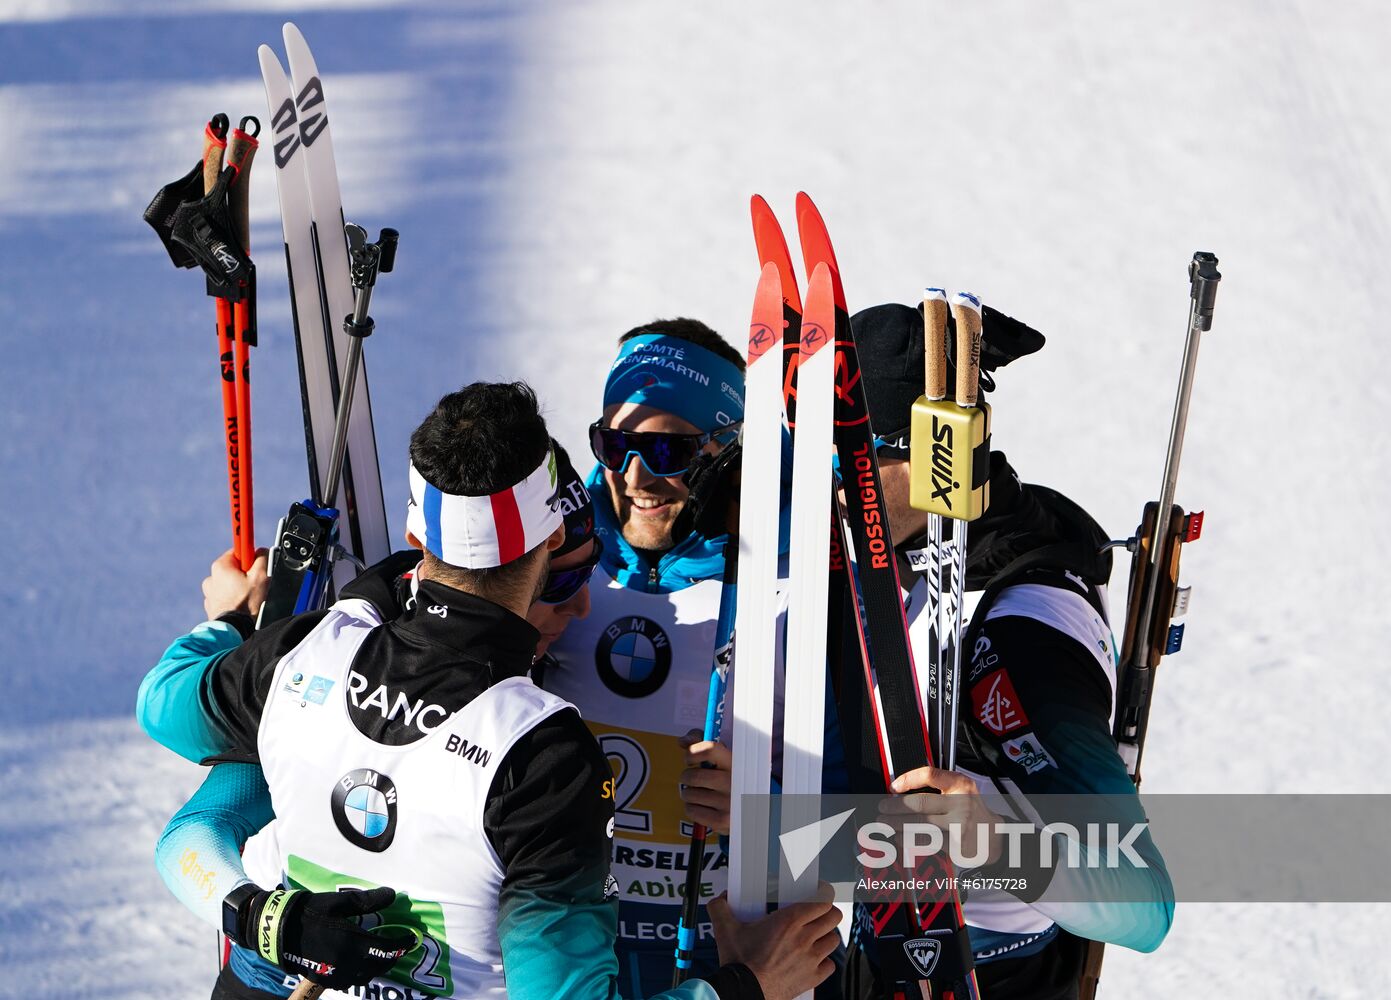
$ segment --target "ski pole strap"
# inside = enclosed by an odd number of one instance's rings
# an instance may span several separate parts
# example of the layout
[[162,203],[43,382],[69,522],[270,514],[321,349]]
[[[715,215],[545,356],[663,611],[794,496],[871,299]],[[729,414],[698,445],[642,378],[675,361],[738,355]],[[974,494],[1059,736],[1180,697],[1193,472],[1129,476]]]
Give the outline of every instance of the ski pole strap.
[[430,484],[412,463],[409,472],[411,496],[408,507],[407,530],[423,543],[426,549],[448,565],[478,570],[505,565],[532,550],[564,523],[555,497],[557,477],[554,453],[548,448],[540,466],[517,484],[488,496],[451,495]]
[[271,892],[258,916],[257,926],[252,931],[254,938],[252,945],[257,954],[274,965],[279,965],[280,955],[280,936],[283,919],[293,898],[300,890],[277,889]]

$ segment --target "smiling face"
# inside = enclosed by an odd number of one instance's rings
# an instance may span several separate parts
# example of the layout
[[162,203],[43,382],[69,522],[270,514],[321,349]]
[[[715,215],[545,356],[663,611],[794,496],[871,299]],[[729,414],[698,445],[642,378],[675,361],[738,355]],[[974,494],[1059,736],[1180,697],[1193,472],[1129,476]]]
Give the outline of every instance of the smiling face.
[[[537,657],[543,655],[551,644],[563,633],[572,619],[586,617],[591,609],[587,584],[566,600],[558,604],[548,604],[537,600],[532,603],[526,616],[527,620],[540,634],[536,652]],[[593,555],[595,540],[591,539],[583,545],[551,560],[549,569],[556,571],[570,569],[581,565]]]
[[[604,478],[624,538],[635,548],[662,551],[669,549],[675,544],[672,535],[674,521],[689,497],[689,490],[681,476],[659,477],[651,474],[641,460],[634,455],[622,473],[604,469]],[[700,434],[704,431],[672,413],[640,404],[622,403],[605,408],[603,420],[605,426],[631,432],[654,432],[684,434]],[[706,445],[706,451],[718,451],[720,447],[712,442]]]

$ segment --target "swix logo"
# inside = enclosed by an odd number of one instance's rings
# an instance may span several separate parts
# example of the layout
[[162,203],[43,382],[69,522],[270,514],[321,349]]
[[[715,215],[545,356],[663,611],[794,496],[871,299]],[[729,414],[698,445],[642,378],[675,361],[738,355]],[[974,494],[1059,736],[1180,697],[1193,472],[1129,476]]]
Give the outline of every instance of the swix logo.
[[932,432],[933,445],[932,450],[931,473],[933,489],[931,500],[942,499],[948,510],[952,509],[951,491],[960,487],[958,482],[954,481],[952,476],[953,458],[953,431],[951,425],[943,422],[934,413]]
[[873,451],[870,445],[866,444],[853,454],[855,482],[860,501],[862,524],[870,564],[876,569],[888,569],[889,563],[885,519],[881,510],[879,493],[876,481]]
[[748,358],[750,362],[756,360],[764,354],[778,339],[767,325],[762,323],[751,324],[749,335]]
[[1005,670],[1000,669],[982,679],[972,690],[973,708],[978,719],[995,735],[1000,736],[1028,725],[1028,720],[1020,705],[1018,697]]
[[804,324],[801,333],[801,353],[812,355],[823,346],[829,339],[824,328],[816,324]]
[[326,114],[322,110],[313,110],[321,107],[324,101],[322,86],[319,76],[314,76],[306,85],[294,101],[287,98],[273,116],[272,125],[276,140],[274,148],[276,167],[283,170],[301,144],[310,147],[328,125]]

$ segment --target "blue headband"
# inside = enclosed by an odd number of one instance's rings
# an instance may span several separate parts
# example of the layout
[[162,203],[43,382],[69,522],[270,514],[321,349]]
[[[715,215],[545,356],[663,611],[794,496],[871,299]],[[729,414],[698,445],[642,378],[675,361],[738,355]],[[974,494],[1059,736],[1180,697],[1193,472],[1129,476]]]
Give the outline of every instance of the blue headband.
[[627,402],[638,403],[675,414],[703,431],[711,431],[743,419],[744,405],[744,376],[735,365],[702,347],[676,337],[659,334],[642,334],[623,343],[607,377],[603,403],[604,407]]

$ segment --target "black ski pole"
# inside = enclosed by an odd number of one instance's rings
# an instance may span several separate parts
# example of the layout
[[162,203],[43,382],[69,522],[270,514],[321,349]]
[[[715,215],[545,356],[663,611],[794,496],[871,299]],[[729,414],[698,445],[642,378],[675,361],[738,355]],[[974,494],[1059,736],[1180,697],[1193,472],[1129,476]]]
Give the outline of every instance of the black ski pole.
[[351,257],[351,275],[355,293],[354,312],[344,319],[344,329],[351,339],[342,389],[337,408],[329,469],[321,496],[293,504],[280,526],[272,555],[269,590],[256,624],[259,628],[292,615],[315,609],[322,603],[338,551],[338,511],[335,506],[342,477],[348,427],[357,372],[361,362],[363,340],[373,332],[375,325],[368,313],[377,275],[393,270],[399,234],[395,229],[383,229],[377,243],[368,243],[366,230],[354,224],[345,226]]

